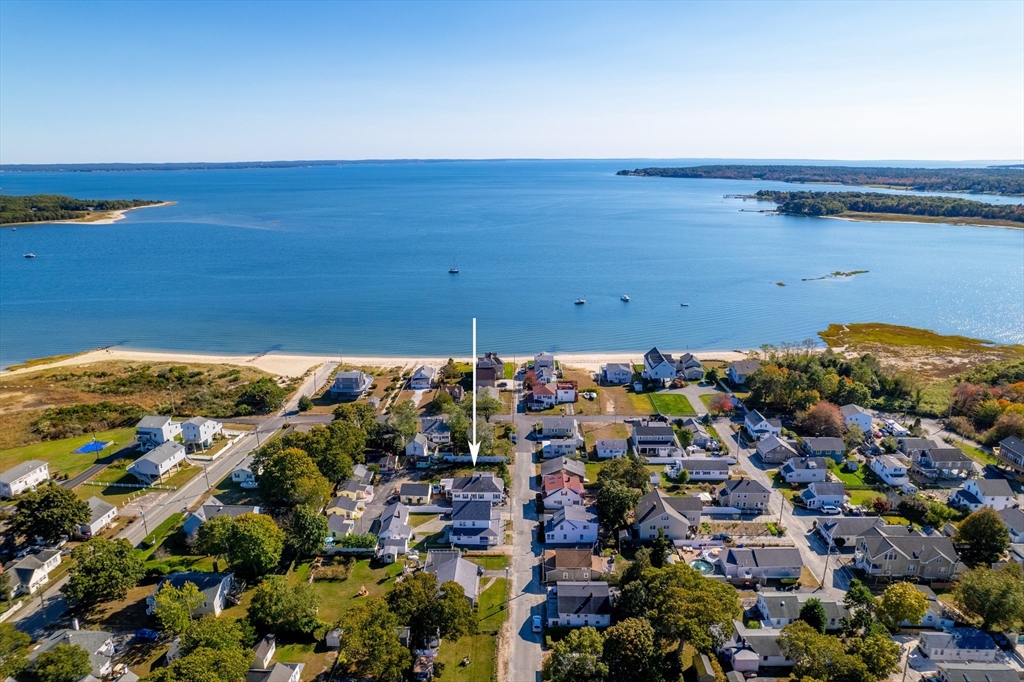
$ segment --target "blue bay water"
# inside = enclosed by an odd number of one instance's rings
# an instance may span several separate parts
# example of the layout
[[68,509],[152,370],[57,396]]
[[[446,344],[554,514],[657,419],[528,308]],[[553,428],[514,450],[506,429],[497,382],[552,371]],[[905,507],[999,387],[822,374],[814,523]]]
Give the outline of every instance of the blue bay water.
[[[614,171],[649,164],[619,161],[393,163],[284,169],[0,174],[5,194],[58,193],[87,198],[147,198],[177,201],[175,206],[137,210],[113,225],[42,225],[0,230],[0,364],[118,344],[133,348],[231,353],[290,352],[403,355],[469,355],[470,317],[478,318],[480,348],[505,352],[642,350],[654,345],[677,350],[745,348],[810,338],[833,322],[881,321],[1008,342],[1024,342],[1024,231],[930,224],[868,223],[747,213],[771,205],[725,197],[785,185],[781,183],[617,177]],[[836,271],[869,270],[852,278],[800,281]],[[462,274],[447,274],[456,263]]]

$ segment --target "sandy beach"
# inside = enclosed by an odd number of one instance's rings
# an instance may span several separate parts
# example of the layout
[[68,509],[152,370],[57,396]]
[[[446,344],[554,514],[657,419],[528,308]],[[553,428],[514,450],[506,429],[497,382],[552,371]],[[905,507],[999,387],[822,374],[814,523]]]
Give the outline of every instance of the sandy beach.
[[141,209],[168,206],[178,203],[174,201],[170,201],[147,205],[112,211],[106,211],[100,212],[101,218],[92,219],[94,214],[77,219],[54,221],[40,221],[34,222],[12,223],[6,224],[0,227],[11,228],[50,224],[73,224],[84,223],[96,225],[101,225],[112,224],[124,218],[127,212]]
[[[443,365],[449,357],[351,356],[286,354],[270,353],[254,356],[205,354],[117,349],[112,348],[91,351],[51,363],[37,364],[27,368],[0,372],[0,377],[12,376],[54,367],[67,367],[112,360],[150,362],[172,362],[186,364],[228,364],[254,367],[273,374],[289,377],[300,376],[313,368],[328,362],[342,359],[346,365],[373,367],[414,367],[422,364]],[[645,350],[631,352],[593,353],[557,353],[556,357],[562,364],[597,372],[601,365],[611,362],[641,364]],[[725,351],[703,351],[692,353],[700,360],[718,360],[730,362],[746,358],[746,351],[729,350]],[[506,362],[515,361],[521,363],[533,355],[500,355]],[[454,357],[456,361],[468,362],[470,357]]]

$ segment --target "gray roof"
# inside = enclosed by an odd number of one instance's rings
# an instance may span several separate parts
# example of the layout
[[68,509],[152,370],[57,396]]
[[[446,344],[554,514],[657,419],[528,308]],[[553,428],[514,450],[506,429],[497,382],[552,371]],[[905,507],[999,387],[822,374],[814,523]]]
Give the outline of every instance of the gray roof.
[[685,520],[683,512],[690,511],[701,511],[704,505],[699,498],[690,496],[684,497],[669,497],[657,489],[655,489],[642,496],[634,512],[634,523],[639,524],[645,523],[648,519],[657,517],[666,513]]
[[728,551],[724,563],[728,565],[734,565],[742,568],[765,567],[791,567],[804,566],[799,549],[792,547],[769,547],[767,548],[733,548]]
[[845,495],[845,489],[843,483],[821,482],[814,482],[809,484],[808,490],[816,496],[841,496]]
[[28,474],[35,471],[43,466],[47,466],[47,463],[39,460],[30,460],[19,464],[7,470],[0,474],[0,482],[11,484]]
[[407,537],[411,536],[411,528],[407,523],[409,516],[408,507],[398,501],[385,507],[380,520],[380,534],[387,530],[397,534]]
[[842,536],[851,536],[856,537],[878,525],[884,525],[884,520],[879,517],[862,517],[823,517],[818,519],[818,528],[833,537]]
[[993,650],[997,648],[996,644],[991,636],[977,628],[969,627],[954,627],[951,631],[929,632],[922,632],[920,636],[922,643],[927,647],[951,648],[977,650]]
[[925,563],[941,556],[952,562],[957,560],[958,556],[952,543],[949,538],[939,535],[933,535],[925,536],[919,533],[907,531],[902,535],[895,534],[889,527],[872,528],[862,536],[867,546],[869,558],[877,557],[892,549],[906,557],[922,563]]
[[633,427],[633,433],[635,437],[667,437],[674,438],[674,431],[671,426],[663,425],[638,425]]
[[360,503],[360,501],[344,495],[340,495],[333,498],[326,509],[339,509],[346,511],[353,512],[357,510]]
[[671,354],[663,353],[656,347],[647,352],[644,357],[648,365],[656,366],[664,362],[670,364],[676,364]]
[[759,596],[762,600],[768,612],[766,616],[771,619],[797,619],[804,604],[811,598],[819,599],[825,609],[827,622],[834,621],[837,625],[841,619],[850,617],[850,611],[841,603],[815,593],[774,592],[762,592]]
[[421,420],[421,433],[428,435],[443,435],[451,433],[451,429],[444,419],[440,418],[425,418]]
[[870,416],[868,412],[861,407],[855,404],[849,404],[841,406],[839,409],[842,415],[847,418],[859,414],[867,414]]
[[1005,449],[1007,450],[1011,450],[1015,453],[1019,454],[1024,453],[1024,442],[1016,436],[1012,435],[1003,439],[999,444],[1001,451]]
[[546,431],[550,429],[574,429],[576,425],[576,420],[572,417],[542,417],[541,420],[542,426],[542,430]]
[[792,444],[784,440],[773,434],[772,434],[757,442],[756,449],[759,453],[768,452],[778,448],[782,448],[791,452],[796,455],[796,451]]
[[1008,665],[989,663],[938,663],[937,666],[948,682],[1020,682],[1020,676],[1016,669]]
[[405,483],[401,485],[400,491],[400,495],[405,496],[429,497],[431,493],[431,485],[428,483]]
[[490,502],[484,501],[465,501],[454,504],[451,514],[452,521],[473,520],[478,520],[490,521],[492,518],[492,506]]
[[364,491],[368,484],[354,478],[349,478],[338,488],[339,492],[343,491],[345,492],[358,493]]
[[750,374],[757,370],[760,366],[760,360],[745,360],[735,362],[730,365],[730,368],[734,368],[735,372],[739,374]]
[[842,438],[830,437],[809,437],[804,439],[804,443],[806,447],[814,451],[837,451],[841,452],[845,451],[845,444]]
[[169,584],[176,588],[181,588],[187,583],[193,583],[201,592],[205,593],[210,590],[213,595],[219,589],[224,579],[233,574],[225,573],[189,572],[182,572],[169,575],[161,580],[154,592],[154,594],[162,588],[165,584]]
[[1024,511],[1018,508],[1012,507],[1001,509],[998,513],[1007,527],[1016,534],[1024,533]]
[[685,458],[680,460],[680,466],[687,471],[729,471],[729,465],[724,459],[716,458]]
[[305,665],[301,663],[284,663],[278,662],[273,664],[271,668],[263,670],[259,669],[250,669],[246,675],[246,682],[288,682],[291,678],[295,670],[300,668]]
[[719,495],[738,493],[755,494],[770,494],[770,490],[762,484],[752,479],[743,478],[745,479],[737,479],[724,482],[718,492]]
[[466,596],[475,602],[479,593],[479,579],[476,565],[462,558],[459,550],[428,550],[424,571],[435,574],[439,585],[448,582],[455,582],[463,587]]
[[195,416],[182,423],[192,424],[198,426],[200,426],[208,422],[214,422],[214,420],[209,419],[205,417],[199,416]]
[[52,549],[46,549],[26,556],[10,566],[9,570],[15,574],[21,584],[30,584],[32,577],[35,572],[43,567],[45,563],[56,555],[60,554],[60,550]]
[[97,497],[93,496],[87,500],[90,510],[90,524],[100,519],[112,510],[117,508],[114,505]]
[[171,416],[149,415],[144,417],[137,423],[136,428],[161,428],[171,421]]
[[548,528],[553,528],[561,524],[567,520],[576,523],[597,523],[597,516],[595,512],[589,508],[578,506],[566,506],[558,509],[552,515],[548,522]]
[[1006,479],[976,479],[977,486],[982,495],[989,497],[1002,496],[1013,497],[1014,494]]
[[254,653],[258,661],[262,661],[276,645],[276,637],[272,634],[267,634],[258,642],[254,648]]
[[174,441],[168,441],[161,444],[136,460],[133,464],[145,461],[150,462],[158,466],[164,462],[177,456],[185,451],[185,447],[182,443]]
[[477,493],[491,493],[504,491],[504,482],[500,477],[494,476],[492,472],[478,472],[470,476],[457,477],[453,479],[451,490],[454,492]]
[[597,449],[625,449],[628,447],[628,443],[627,439],[619,438],[612,438],[610,439],[597,439],[595,445]]
[[587,582],[583,583],[569,582],[557,583],[557,610],[559,614],[571,614],[604,615],[611,613],[611,597],[609,585],[605,582]]
[[913,451],[928,450],[937,447],[937,443],[931,439],[911,437],[899,438],[898,443],[902,451],[908,454]]
[[541,476],[547,476],[562,471],[575,475],[581,478],[585,477],[586,470],[585,463],[579,460],[571,459],[563,457],[558,457],[541,463]]
[[29,660],[33,661],[42,653],[50,650],[61,644],[74,645],[80,646],[89,653],[93,674],[100,675],[102,667],[110,661],[110,657],[98,653],[113,636],[110,632],[98,630],[78,630],[67,629],[55,631],[40,642],[39,646],[29,654]]
[[606,373],[620,370],[631,373],[633,372],[633,368],[630,364],[626,363],[607,363],[605,366]]
[[956,462],[965,462],[969,463],[974,461],[970,457],[957,448],[931,448],[927,450],[926,458],[934,462],[941,462],[945,463]]
[[341,514],[328,514],[327,517],[329,530],[341,533],[347,533],[352,528],[353,520],[344,518]]
[[820,470],[826,470],[826,463],[824,458],[820,457],[792,457],[786,463],[783,469],[793,470],[792,471],[813,469]]

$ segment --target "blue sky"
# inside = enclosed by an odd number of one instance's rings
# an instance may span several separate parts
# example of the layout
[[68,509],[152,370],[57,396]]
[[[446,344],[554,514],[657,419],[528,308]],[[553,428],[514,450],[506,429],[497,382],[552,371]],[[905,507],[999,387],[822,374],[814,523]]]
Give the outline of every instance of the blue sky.
[[1005,160],[1024,158],[1024,2],[798,3],[352,3],[0,2],[0,163],[209,161],[346,158],[737,158]]

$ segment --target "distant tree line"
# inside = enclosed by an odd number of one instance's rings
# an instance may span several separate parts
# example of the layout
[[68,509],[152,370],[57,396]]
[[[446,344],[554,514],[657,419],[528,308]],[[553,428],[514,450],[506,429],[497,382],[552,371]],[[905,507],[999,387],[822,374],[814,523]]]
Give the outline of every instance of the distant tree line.
[[815,216],[837,215],[848,212],[863,213],[883,213],[940,217],[996,219],[1024,223],[1024,205],[1018,204],[998,205],[952,197],[853,192],[817,192],[809,191],[793,192],[761,190],[756,193],[757,200],[777,202],[779,213]]
[[1004,167],[976,168],[945,168],[937,169],[913,168],[781,165],[708,165],[680,168],[649,168],[619,171],[616,175],[633,176],[688,178],[709,178],[747,180],[763,180],[796,183],[827,183],[864,186],[875,185],[906,188],[921,191],[946,191],[1017,195],[1024,194],[1024,173],[1020,168]]
[[46,195],[14,196],[0,195],[0,224],[4,224],[78,219],[84,217],[91,211],[115,211],[156,204],[158,201],[137,199],[129,200],[99,200],[77,199],[60,195]]

